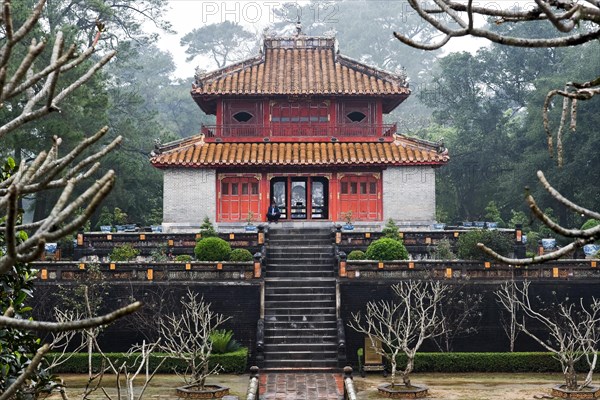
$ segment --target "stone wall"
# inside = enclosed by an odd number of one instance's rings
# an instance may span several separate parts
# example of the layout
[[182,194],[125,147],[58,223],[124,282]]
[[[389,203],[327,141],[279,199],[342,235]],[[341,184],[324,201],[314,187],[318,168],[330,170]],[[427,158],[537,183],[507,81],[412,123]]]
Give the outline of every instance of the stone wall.
[[[469,333],[457,334],[452,343],[452,351],[459,352],[509,352],[509,341],[505,333],[503,324],[507,316],[502,310],[493,292],[499,287],[500,282],[478,281],[476,282],[448,282],[454,290],[445,302],[446,310],[454,304],[461,307],[457,299],[472,299],[466,301],[474,301],[475,296],[481,296],[478,311],[482,315],[473,318],[467,326],[476,328]],[[374,281],[348,281],[340,283],[340,296],[341,300],[340,315],[345,325],[347,357],[349,365],[358,365],[357,350],[364,346],[364,336],[346,326],[355,312],[360,311],[364,318],[367,302],[383,300],[390,301],[398,301],[391,287],[397,280],[387,279]],[[597,294],[600,287],[600,281],[583,281],[571,282],[563,281],[531,281],[530,292],[532,299],[540,298],[550,308],[555,301],[562,301],[568,296],[573,302],[582,297],[586,305],[590,304],[590,299]],[[545,351],[540,345],[523,333],[519,333],[515,345],[515,351]],[[441,351],[431,340],[427,340],[420,351],[427,352]],[[541,327],[532,322],[529,328],[539,334]],[[459,318],[451,318],[454,322]]]
[[384,220],[393,219],[401,226],[416,226],[431,225],[435,220],[435,169],[429,166],[416,166],[414,167],[394,167],[388,168],[383,171],[383,200]]
[[[125,352],[134,344],[146,339],[154,340],[157,338],[156,321],[164,314],[180,313],[181,305],[180,300],[186,298],[188,289],[211,304],[211,310],[231,318],[220,328],[233,330],[234,339],[249,348],[250,359],[249,364],[254,362],[257,324],[260,314],[260,300],[261,284],[257,281],[234,282],[230,281],[218,282],[143,282],[115,283],[102,287],[102,303],[100,313],[109,312],[131,303],[133,299],[142,301],[144,305],[140,311],[116,321],[103,330],[99,337],[100,344],[104,352]],[[49,319],[53,307],[64,303],[54,282],[37,282],[34,294],[31,304],[35,319]],[[67,291],[74,285],[62,282]]]
[[163,217],[163,231],[168,232],[197,231],[204,218],[208,217],[213,223],[216,219],[216,171],[211,169],[164,169],[164,178]]

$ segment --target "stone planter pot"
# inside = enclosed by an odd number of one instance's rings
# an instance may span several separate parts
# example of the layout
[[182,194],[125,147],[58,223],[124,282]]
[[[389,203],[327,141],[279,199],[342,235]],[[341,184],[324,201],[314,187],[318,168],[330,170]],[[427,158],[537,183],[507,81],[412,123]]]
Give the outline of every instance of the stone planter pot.
[[178,387],[177,390],[177,394],[179,398],[194,399],[218,399],[223,397],[229,394],[229,388],[216,385],[205,385],[203,390],[201,390],[199,385],[186,385],[188,386]]
[[560,398],[569,399],[593,399],[600,398],[600,386],[591,386],[584,388],[581,390],[570,390],[566,389],[565,385],[558,385],[553,387],[551,392],[552,396]]
[[412,385],[411,387],[407,387],[403,385],[398,385],[398,384],[393,387],[390,383],[386,383],[378,386],[378,391],[379,395],[386,398],[401,399],[424,398],[428,396],[428,387],[423,385]]

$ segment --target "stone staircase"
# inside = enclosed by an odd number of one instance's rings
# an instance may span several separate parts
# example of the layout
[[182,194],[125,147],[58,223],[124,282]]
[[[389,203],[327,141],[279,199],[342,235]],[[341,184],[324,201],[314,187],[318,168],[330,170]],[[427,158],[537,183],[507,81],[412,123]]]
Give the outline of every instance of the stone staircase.
[[337,368],[336,288],[334,272],[334,258],[331,231],[327,229],[294,229],[276,228],[269,230],[268,237],[266,265],[264,311],[265,315],[264,344],[265,367],[270,369],[303,368]]

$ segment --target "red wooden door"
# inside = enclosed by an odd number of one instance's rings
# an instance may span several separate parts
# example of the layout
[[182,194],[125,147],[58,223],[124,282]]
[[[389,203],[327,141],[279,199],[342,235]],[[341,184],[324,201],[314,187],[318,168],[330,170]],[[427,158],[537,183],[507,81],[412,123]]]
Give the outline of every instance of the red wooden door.
[[228,177],[221,180],[220,194],[219,221],[228,222],[233,222],[246,221],[251,212],[255,221],[260,220],[260,212],[259,208],[260,202],[259,187],[259,183],[256,178],[248,177]]
[[343,220],[346,212],[351,211],[353,220],[358,221],[375,221],[381,219],[381,208],[379,190],[379,180],[372,175],[368,176],[357,175],[355,176],[346,176],[341,179],[340,184],[340,204],[338,219]]

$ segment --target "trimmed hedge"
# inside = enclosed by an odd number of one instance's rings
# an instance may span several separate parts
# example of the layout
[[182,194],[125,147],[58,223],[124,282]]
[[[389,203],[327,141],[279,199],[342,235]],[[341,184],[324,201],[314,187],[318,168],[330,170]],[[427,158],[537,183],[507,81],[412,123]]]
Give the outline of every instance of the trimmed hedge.
[[238,248],[231,251],[229,259],[229,261],[236,262],[244,262],[253,261],[253,256],[251,252],[249,250],[245,249]]
[[230,244],[226,241],[217,237],[210,237],[199,240],[197,243],[194,250],[197,260],[202,261],[225,261],[229,260],[230,254],[232,251]]
[[364,252],[360,250],[352,250],[347,256],[347,260],[351,261],[354,260],[364,260],[365,258],[366,257]]
[[[537,352],[491,353],[466,353],[456,352],[452,353],[416,353],[414,369],[415,372],[439,372],[450,373],[473,372],[514,372],[529,373],[552,372],[561,372],[560,364],[551,353]],[[577,371],[587,371],[588,367],[583,359],[576,366]],[[401,369],[406,363],[406,357],[403,355],[398,358],[398,365]]]
[[[221,373],[240,374],[247,372],[248,348],[242,348],[234,352],[222,354],[212,354],[210,360],[210,369],[218,363],[222,368]],[[88,365],[88,357],[87,353],[76,353],[67,362],[53,369],[53,373],[87,373]],[[186,369],[186,364],[180,360],[172,358],[168,358],[157,372],[162,373],[173,373],[176,371],[180,373],[184,373]],[[118,361],[117,364],[121,364],[127,359],[125,353],[105,353],[113,362]],[[153,369],[160,362],[160,358],[164,356],[164,353],[153,353],[150,359],[150,368]],[[94,353],[92,363],[96,370],[100,368],[102,359],[100,354]],[[133,361],[136,355],[135,354],[128,357],[129,360]]]
[[381,238],[371,243],[368,247],[365,253],[365,259],[370,260],[382,261],[401,260],[407,260],[409,256],[408,252],[402,242],[391,238]]

